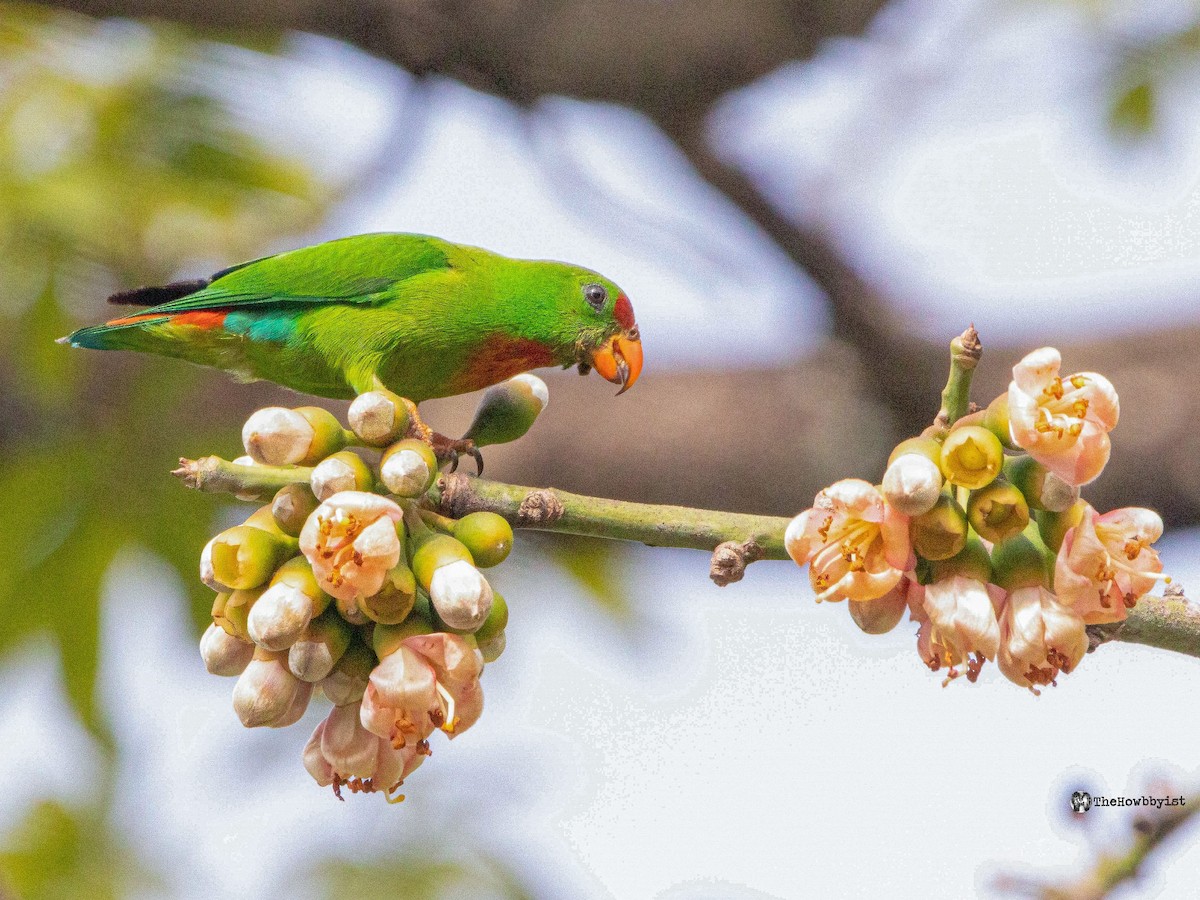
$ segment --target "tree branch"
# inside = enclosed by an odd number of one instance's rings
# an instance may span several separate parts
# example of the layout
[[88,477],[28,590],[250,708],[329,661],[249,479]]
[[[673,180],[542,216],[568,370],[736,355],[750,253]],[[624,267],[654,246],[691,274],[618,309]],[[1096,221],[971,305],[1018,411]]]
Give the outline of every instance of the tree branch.
[[[713,551],[710,576],[720,586],[740,580],[747,564],[761,559],[784,560],[788,558],[782,538],[790,519],[668,505],[637,503],[579,495],[557,489],[520,486],[460,474],[442,474],[426,498],[436,511],[456,519],[478,510],[498,513],[517,528],[641,543],[650,546]],[[1093,649],[1110,641],[1138,643],[1200,658],[1200,609],[1187,600],[1176,586],[1163,597],[1144,596],[1123,623],[1088,627]],[[201,491],[231,493],[243,499],[267,500],[279,488],[292,483],[307,483],[312,470],[301,467],[239,465],[212,455],[195,461],[183,459],[174,474],[188,486]]]

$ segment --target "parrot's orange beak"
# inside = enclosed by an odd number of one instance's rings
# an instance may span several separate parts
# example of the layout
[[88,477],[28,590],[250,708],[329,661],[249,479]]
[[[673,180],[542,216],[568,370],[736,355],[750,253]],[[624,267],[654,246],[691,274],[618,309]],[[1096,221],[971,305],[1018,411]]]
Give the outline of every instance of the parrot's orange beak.
[[635,326],[626,333],[616,335],[594,352],[590,364],[605,379],[621,386],[618,396],[633,386],[641,372],[643,359],[642,348],[637,328]]

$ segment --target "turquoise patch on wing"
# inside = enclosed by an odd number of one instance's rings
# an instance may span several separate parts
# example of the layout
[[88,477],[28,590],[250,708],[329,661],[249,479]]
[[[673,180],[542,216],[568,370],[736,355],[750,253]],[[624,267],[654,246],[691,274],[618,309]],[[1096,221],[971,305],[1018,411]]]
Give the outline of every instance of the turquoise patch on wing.
[[231,333],[244,335],[256,342],[284,342],[294,334],[295,320],[291,315],[285,312],[230,312],[225,319],[225,329]]

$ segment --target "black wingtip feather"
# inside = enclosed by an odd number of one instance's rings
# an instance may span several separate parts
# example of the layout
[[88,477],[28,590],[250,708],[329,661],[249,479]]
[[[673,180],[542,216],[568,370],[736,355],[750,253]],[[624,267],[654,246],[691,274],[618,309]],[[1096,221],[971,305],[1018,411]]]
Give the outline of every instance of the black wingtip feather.
[[107,303],[119,305],[155,306],[188,296],[210,285],[210,279],[195,279],[175,282],[161,286],[142,287],[126,291],[119,292],[108,297]]

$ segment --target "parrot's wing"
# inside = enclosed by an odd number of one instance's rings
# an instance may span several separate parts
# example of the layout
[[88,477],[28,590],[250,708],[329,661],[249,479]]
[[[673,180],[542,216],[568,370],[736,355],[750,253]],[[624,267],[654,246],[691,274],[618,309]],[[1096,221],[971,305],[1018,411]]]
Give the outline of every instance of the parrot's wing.
[[344,238],[239,264],[216,273],[209,282],[198,290],[143,311],[139,316],[166,315],[197,311],[292,304],[357,303],[370,304],[386,298],[390,287],[417,274],[450,268],[448,246],[439,239],[422,235],[380,233]]

